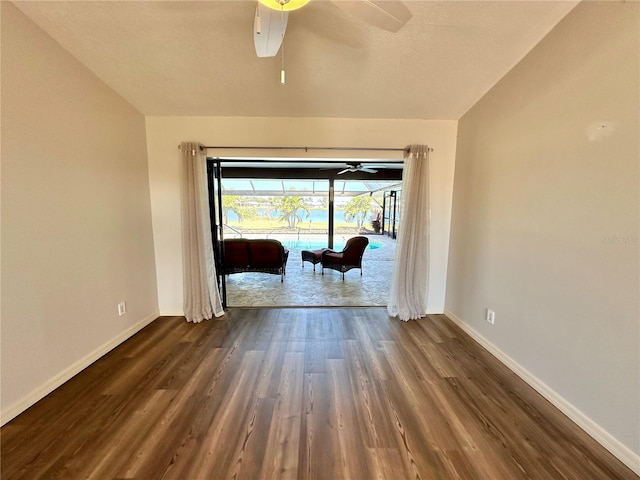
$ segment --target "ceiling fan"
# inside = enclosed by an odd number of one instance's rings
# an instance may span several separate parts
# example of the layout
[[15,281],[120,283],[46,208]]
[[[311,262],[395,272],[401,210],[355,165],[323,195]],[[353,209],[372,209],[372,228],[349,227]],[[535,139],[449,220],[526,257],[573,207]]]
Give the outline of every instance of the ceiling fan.
[[351,173],[358,172],[373,173],[377,173],[377,171],[369,167],[364,166],[358,162],[345,162],[349,167],[337,173],[339,175],[350,172]]
[[[282,43],[288,20],[288,12],[300,8],[309,2],[309,0],[259,0],[257,6],[254,18],[254,43],[257,57],[272,57],[276,55]],[[397,32],[412,18],[412,14],[402,1],[394,0],[331,0],[334,5],[373,26],[391,32]]]

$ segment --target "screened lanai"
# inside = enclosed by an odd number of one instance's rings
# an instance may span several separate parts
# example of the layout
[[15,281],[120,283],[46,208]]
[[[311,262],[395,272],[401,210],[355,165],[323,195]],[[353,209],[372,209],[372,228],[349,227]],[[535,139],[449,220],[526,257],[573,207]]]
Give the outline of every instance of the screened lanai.
[[[347,162],[263,164],[219,161],[219,183],[214,196],[218,201],[218,230],[223,238],[266,238],[278,240],[290,251],[283,283],[276,276],[262,273],[242,273],[225,276],[225,286],[228,306],[310,306],[315,305],[352,306],[385,305],[395,246],[395,235],[399,220],[398,200],[402,191],[401,163],[388,164],[360,162],[357,170]],[[320,266],[301,263],[301,251],[329,248],[340,252],[350,237],[367,236],[369,244],[363,256],[363,271],[347,271],[344,282],[339,272],[327,270],[322,274]]]

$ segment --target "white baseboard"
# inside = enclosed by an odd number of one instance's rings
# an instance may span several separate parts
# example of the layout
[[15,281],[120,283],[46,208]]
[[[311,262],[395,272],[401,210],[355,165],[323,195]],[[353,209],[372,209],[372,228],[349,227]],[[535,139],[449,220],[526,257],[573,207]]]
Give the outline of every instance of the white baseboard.
[[113,349],[135,334],[160,316],[158,311],[144,318],[103,345],[99,347],[64,370],[31,392],[21,399],[4,410],[0,414],[0,426],[5,424],[30,407],[67,381]]
[[160,316],[176,316],[180,317],[185,315],[184,314],[183,310],[161,310],[160,312]]
[[618,440],[599,425],[526,369],[450,311],[445,310],[445,315],[455,323],[484,348],[545,398],[623,463],[640,476],[640,456]]

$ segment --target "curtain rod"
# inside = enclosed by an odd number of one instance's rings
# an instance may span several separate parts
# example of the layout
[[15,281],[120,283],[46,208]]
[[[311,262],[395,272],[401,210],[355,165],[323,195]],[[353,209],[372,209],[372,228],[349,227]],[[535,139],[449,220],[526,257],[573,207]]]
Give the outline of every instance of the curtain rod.
[[335,162],[330,159],[283,159],[279,158],[275,160],[268,158],[252,158],[248,160],[243,158],[208,157],[206,158],[214,159],[218,159],[226,163],[276,163],[306,164],[311,164],[315,165],[320,164],[337,163],[335,164],[348,163],[384,164],[394,163],[401,164],[403,160],[395,160],[391,159],[385,160],[367,160],[362,162],[356,161],[361,159],[354,159],[354,162],[349,161],[345,162]]
[[[201,150],[212,149],[232,149],[255,150],[303,150],[307,152],[311,150],[349,151],[378,151],[401,152],[408,152],[410,148],[373,147],[369,148],[363,147],[318,147],[298,146],[300,147],[292,146],[254,146],[200,146]],[[433,148],[429,147],[429,152],[433,152]]]

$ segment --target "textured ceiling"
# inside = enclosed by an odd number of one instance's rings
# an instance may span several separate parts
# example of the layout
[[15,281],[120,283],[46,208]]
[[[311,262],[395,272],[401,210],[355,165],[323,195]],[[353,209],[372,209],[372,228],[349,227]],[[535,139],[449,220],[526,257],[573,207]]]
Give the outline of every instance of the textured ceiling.
[[284,45],[287,85],[279,85],[280,58],[256,58],[253,43],[253,18],[255,1],[117,1],[15,1],[16,6],[143,114],[169,116],[266,116],[437,119],[458,119],[552,29],[577,3],[566,1],[405,1],[414,16],[397,34],[375,29],[325,0],[314,0],[305,7],[290,14]]

